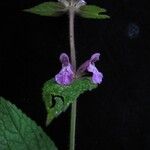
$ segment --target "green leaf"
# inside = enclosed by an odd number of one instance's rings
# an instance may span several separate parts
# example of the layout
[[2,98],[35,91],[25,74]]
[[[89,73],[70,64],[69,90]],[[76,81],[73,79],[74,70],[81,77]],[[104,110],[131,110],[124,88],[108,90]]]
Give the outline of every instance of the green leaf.
[[63,13],[65,10],[65,8],[61,3],[57,2],[46,2],[42,3],[38,5],[28,9],[25,9],[24,11],[36,14],[43,16],[58,16],[62,14],[63,14]]
[[43,100],[44,100],[47,112],[47,116],[46,125],[49,125],[50,122],[61,113],[67,109],[69,105],[75,101],[78,97],[78,96],[86,91],[91,90],[97,87],[97,85],[92,83],[91,80],[91,78],[87,77],[82,77],[84,78],[77,79],[70,85],[69,86],[65,86],[57,84],[54,79],[49,80],[44,84],[43,91]]
[[36,123],[29,118],[24,114],[14,105],[4,99],[5,98],[0,97],[0,150],[57,150],[57,149],[54,144],[51,140],[43,131],[40,127],[36,125]]
[[98,7],[99,6],[91,5],[85,5],[81,7],[78,13],[79,13],[80,16],[84,18],[97,19],[108,19],[111,18],[107,15],[103,13],[106,13],[106,9]]

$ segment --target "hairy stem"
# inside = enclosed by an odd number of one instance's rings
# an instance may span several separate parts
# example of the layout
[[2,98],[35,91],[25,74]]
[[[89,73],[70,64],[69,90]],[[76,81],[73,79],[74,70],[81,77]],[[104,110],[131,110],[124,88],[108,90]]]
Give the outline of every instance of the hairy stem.
[[69,32],[70,36],[69,34],[70,38],[70,51],[71,59],[71,63],[73,67],[73,70],[76,71],[76,58],[75,47],[74,32],[74,18],[75,14],[74,10],[70,8],[69,13]]
[[[69,31],[70,47],[71,63],[73,67],[74,73],[76,70],[76,57],[75,48],[74,33],[74,21],[75,13],[73,8],[71,7],[70,6],[69,13]],[[69,150],[75,150],[75,141],[76,125],[76,115],[77,107],[77,103],[76,101],[72,104],[71,109],[71,115],[70,130],[70,141]],[[70,1],[73,2],[73,0]]]

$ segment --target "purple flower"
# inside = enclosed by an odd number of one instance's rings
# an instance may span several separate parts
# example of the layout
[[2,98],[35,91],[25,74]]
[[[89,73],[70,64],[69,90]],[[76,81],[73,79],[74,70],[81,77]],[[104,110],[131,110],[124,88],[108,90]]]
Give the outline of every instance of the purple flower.
[[84,74],[86,70],[89,72],[93,73],[92,78],[93,83],[98,84],[100,84],[102,81],[103,76],[101,72],[99,72],[95,65],[95,62],[99,60],[100,54],[101,53],[96,53],[92,55],[91,58],[81,65],[77,71],[77,75],[80,76]]
[[99,58],[100,54],[98,53],[93,54],[90,59],[86,61],[86,62],[82,64],[76,72],[77,73],[73,72],[73,71],[72,67],[69,61],[69,56],[68,58],[67,54],[63,53],[60,56],[60,60],[62,64],[62,69],[60,71],[55,77],[56,82],[61,85],[67,85],[71,84],[71,83],[75,77],[78,78],[84,75],[86,71],[91,72],[92,74],[92,82],[96,84],[100,84],[102,81],[103,76],[101,72],[99,72],[95,65],[95,62],[99,60]]
[[72,69],[72,67],[69,61],[69,56],[68,58],[67,54],[63,53],[60,55],[60,60],[62,64],[62,68],[59,73],[55,76],[55,79],[58,84],[64,85],[68,85],[72,82],[74,77],[74,73]]

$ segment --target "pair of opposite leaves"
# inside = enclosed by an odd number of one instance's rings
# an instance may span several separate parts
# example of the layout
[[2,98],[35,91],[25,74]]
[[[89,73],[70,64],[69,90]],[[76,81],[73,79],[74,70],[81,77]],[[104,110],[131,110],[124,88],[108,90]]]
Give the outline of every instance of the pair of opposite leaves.
[[27,9],[24,10],[24,11],[32,13],[43,16],[49,16],[56,17],[61,15],[69,11],[70,8],[74,9],[74,10],[76,13],[77,14],[84,18],[97,19],[106,19],[110,18],[109,16],[105,14],[107,10],[98,6],[94,5],[86,5],[86,2],[83,0],[74,0],[72,5],[68,3],[70,2],[66,0],[57,0],[60,2],[45,2],[31,8]]

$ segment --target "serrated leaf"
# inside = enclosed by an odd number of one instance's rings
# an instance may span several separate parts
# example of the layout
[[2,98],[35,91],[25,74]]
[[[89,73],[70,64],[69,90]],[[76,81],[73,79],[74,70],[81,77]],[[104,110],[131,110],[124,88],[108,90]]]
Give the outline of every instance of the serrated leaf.
[[47,112],[47,116],[46,125],[49,125],[50,122],[61,113],[65,111],[69,106],[72,103],[78,98],[80,94],[84,93],[86,91],[91,90],[97,87],[97,85],[92,83],[91,80],[91,78],[87,77],[82,77],[84,78],[76,79],[71,85],[67,86],[63,86],[56,83],[54,79],[49,80],[44,84],[43,91],[43,100],[44,100]]
[[93,5],[85,5],[81,7],[78,13],[79,13],[80,16],[84,18],[97,19],[108,19],[111,18],[107,15],[103,13],[106,13],[106,9]]
[[45,2],[43,3],[42,3],[38,5],[28,9],[25,9],[24,11],[32,13],[43,16],[58,16],[64,13],[65,9],[64,5],[60,4],[62,3],[56,2]]
[[29,118],[24,114],[14,105],[4,99],[5,98],[0,97],[0,150],[57,150],[57,149],[54,144],[51,140],[43,131],[40,127],[36,125],[36,123]]

